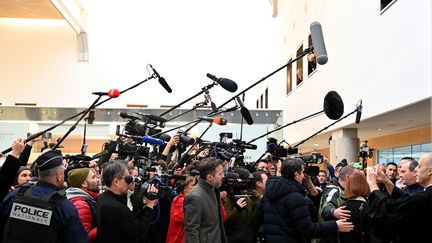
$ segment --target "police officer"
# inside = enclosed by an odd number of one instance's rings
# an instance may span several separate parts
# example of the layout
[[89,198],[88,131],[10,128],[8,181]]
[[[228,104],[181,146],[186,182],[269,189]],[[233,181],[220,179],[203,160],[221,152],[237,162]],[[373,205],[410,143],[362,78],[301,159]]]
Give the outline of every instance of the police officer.
[[88,242],[88,237],[81,223],[76,209],[71,202],[66,199],[64,191],[62,189],[64,181],[64,174],[66,166],[60,151],[47,151],[38,157],[35,162],[38,168],[38,182],[32,187],[26,186],[12,192],[4,199],[1,209],[1,223],[0,228],[4,230],[2,238],[4,242]]

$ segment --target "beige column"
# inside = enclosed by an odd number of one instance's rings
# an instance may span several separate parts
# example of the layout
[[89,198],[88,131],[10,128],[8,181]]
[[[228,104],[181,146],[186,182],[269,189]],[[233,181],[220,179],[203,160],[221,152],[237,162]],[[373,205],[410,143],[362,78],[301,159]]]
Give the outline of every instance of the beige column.
[[359,148],[359,140],[356,128],[343,128],[345,129],[340,129],[332,132],[332,139],[330,142],[330,161],[334,166],[344,158],[349,162],[347,163],[354,162],[358,162],[359,160],[358,156]]

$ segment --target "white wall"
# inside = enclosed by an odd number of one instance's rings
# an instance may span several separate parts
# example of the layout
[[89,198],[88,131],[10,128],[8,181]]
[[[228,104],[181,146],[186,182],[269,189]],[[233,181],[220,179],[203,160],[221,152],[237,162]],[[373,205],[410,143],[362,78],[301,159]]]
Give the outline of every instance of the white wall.
[[[284,37],[280,39],[280,44],[285,51],[281,54],[281,59],[288,59],[290,55],[294,55],[302,40],[307,43],[307,37],[310,31],[309,24],[314,21],[319,21],[322,26],[329,59],[328,63],[323,66],[318,66],[317,72],[308,78],[287,97],[285,88],[286,76],[275,82],[275,86],[282,87],[274,97],[286,96],[282,99],[285,123],[298,119],[323,109],[323,100],[326,93],[331,90],[337,91],[341,96],[344,102],[346,114],[354,110],[358,101],[362,98],[364,107],[362,119],[372,117],[430,97],[432,92],[431,59],[431,2],[427,0],[415,1],[397,1],[386,11],[380,16],[379,1],[348,1],[342,0],[316,1],[280,1],[278,21],[281,27],[285,32]],[[324,115],[317,118],[284,129],[284,138],[290,141],[298,141],[315,132],[332,122]],[[337,124],[333,129],[354,123],[355,115]]]
[[[0,19],[0,82],[3,91],[0,97],[0,102],[9,107],[16,102],[33,102],[42,107],[88,107],[95,97],[90,93],[96,91],[107,91],[113,88],[123,90],[147,78],[149,74],[145,66],[150,62],[167,81],[173,90],[173,94],[167,94],[156,80],[152,80],[126,93],[117,99],[107,102],[103,107],[123,108],[129,103],[147,104],[151,107],[158,107],[162,104],[175,105],[197,93],[212,81],[205,76],[207,72],[217,76],[229,78],[237,82],[240,91],[267,74],[273,67],[270,62],[276,54],[275,20],[271,18],[272,6],[268,1],[257,0],[185,1],[157,1],[108,0],[104,1],[86,1],[85,6],[88,12],[87,28],[89,45],[89,62],[77,62],[77,45],[75,31],[63,20],[32,20]],[[216,104],[221,104],[234,95],[217,86],[210,91]],[[262,92],[257,87],[246,94],[246,105],[255,106],[255,93]],[[202,95],[193,104],[203,101]]]

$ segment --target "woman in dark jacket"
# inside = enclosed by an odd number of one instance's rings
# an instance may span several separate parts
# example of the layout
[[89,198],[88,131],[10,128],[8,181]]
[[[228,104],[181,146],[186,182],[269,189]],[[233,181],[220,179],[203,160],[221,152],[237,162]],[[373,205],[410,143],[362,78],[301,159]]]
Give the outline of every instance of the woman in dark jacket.
[[264,196],[254,212],[254,220],[256,227],[263,226],[264,235],[267,242],[304,242],[312,238],[319,238],[327,234],[334,233],[337,231],[348,232],[353,229],[353,224],[344,220],[332,221],[328,221],[320,223],[313,223],[308,209],[305,197],[305,189],[301,184],[304,178],[303,169],[304,162],[300,159],[288,159],[282,162],[281,173],[282,177],[270,177],[267,183]]
[[350,232],[339,232],[339,239],[340,243],[367,243],[371,242],[368,224],[367,223],[367,216],[369,205],[367,199],[370,193],[369,187],[367,183],[366,177],[363,171],[359,171],[357,170],[350,175],[344,193],[345,198],[347,199],[344,205],[346,205],[346,209],[350,211],[350,217],[349,221],[353,223],[354,227],[354,230]]

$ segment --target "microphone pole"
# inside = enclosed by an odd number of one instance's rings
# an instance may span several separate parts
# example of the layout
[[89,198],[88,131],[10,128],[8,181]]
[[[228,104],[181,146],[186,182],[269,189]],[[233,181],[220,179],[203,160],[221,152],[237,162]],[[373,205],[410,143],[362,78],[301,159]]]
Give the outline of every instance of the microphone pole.
[[[302,51],[296,58],[295,58],[291,60],[287,63],[271,73],[264,77],[248,87],[246,89],[235,95],[224,103],[220,105],[217,109],[218,110],[220,109],[227,104],[232,101],[237,97],[243,94],[252,88],[275,74],[289,65],[300,59],[313,50],[313,47],[310,47]],[[207,115],[210,116],[215,112],[211,112]]]
[[185,103],[202,94],[206,92],[217,84],[218,83],[214,82],[213,83],[202,88],[202,90],[196,94],[189,98],[172,107],[158,116],[162,116],[161,117],[165,115],[179,107]]
[[[201,139],[208,130],[212,127],[213,123],[209,123],[208,127],[204,130],[202,134],[196,140],[195,138],[195,142],[191,145],[187,151],[183,153],[183,154],[179,159],[175,166],[173,167],[173,171],[175,171],[175,169],[181,166],[184,167],[184,163],[181,165],[178,163],[186,158],[185,157],[189,155],[189,154],[195,146]],[[195,124],[190,128],[187,129],[189,130],[193,127],[199,123],[198,121],[196,124]]]
[[194,107],[189,110],[186,111],[175,116],[170,118],[171,119],[167,119],[167,123],[169,121],[171,121],[181,116],[197,109],[198,108],[200,108],[204,106],[205,104],[203,103],[201,104],[195,105]]
[[[102,95],[99,95],[95,100],[90,106],[90,107],[85,110],[81,116],[70,128],[57,143],[57,144],[54,145],[52,149],[53,151],[57,149],[60,145],[66,138],[76,127],[83,118],[93,109],[94,109],[98,101],[101,99]],[[84,153],[82,148],[82,150],[83,154],[86,152],[84,150]],[[84,143],[85,141],[85,135],[84,137]],[[85,143],[83,146],[84,147]]]
[[307,138],[303,140],[294,146],[293,148],[297,148],[297,147],[310,139],[323,131],[328,129],[330,127],[344,119],[349,116],[357,112],[357,107],[355,110],[342,117],[329,125],[320,130]]
[[259,139],[272,133],[279,130],[296,123],[307,119],[313,118],[315,116],[319,115],[319,114],[324,112],[324,110],[323,110],[307,116],[298,120],[296,120],[292,122],[282,126],[278,128],[268,132],[260,136],[253,139],[246,143],[248,144],[252,143]]
[[192,121],[181,125],[167,130],[166,131],[162,131],[158,133],[152,135],[152,137],[156,137],[156,136],[170,132],[191,124],[196,123],[198,124],[201,120],[197,119]]
[[[82,111],[70,117],[65,119],[59,123],[52,126],[42,131],[28,137],[24,142],[25,143],[34,139],[40,136],[46,132],[50,131],[63,124],[67,121],[72,120],[87,111],[85,110]],[[153,75],[144,80],[120,92],[120,94],[122,94],[140,85],[145,82],[149,81],[150,79],[154,78]],[[95,108],[99,106],[112,99],[113,98],[109,97],[104,100],[94,105],[94,109]],[[11,146],[10,148],[3,150],[1,153],[5,155],[13,150]]]

